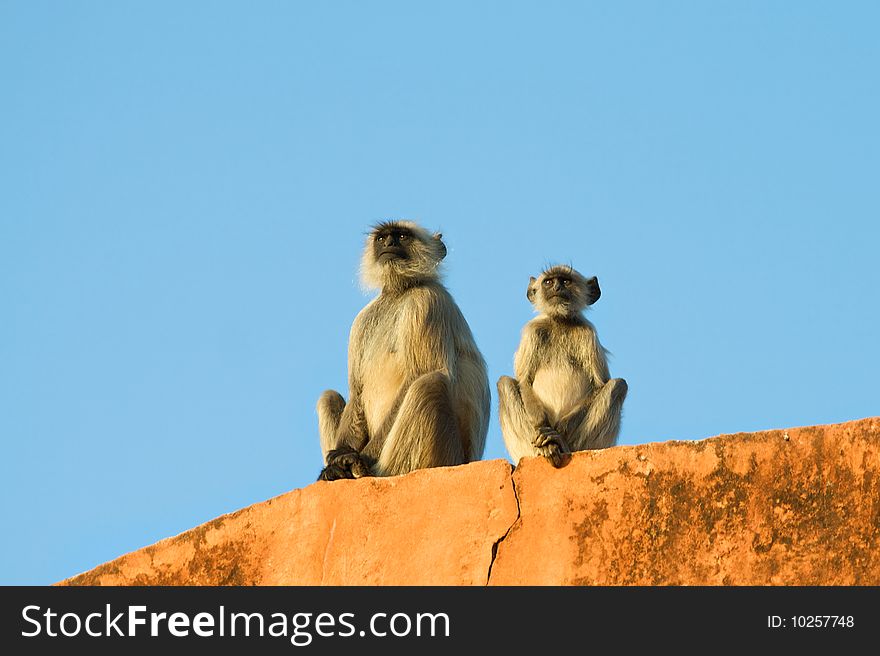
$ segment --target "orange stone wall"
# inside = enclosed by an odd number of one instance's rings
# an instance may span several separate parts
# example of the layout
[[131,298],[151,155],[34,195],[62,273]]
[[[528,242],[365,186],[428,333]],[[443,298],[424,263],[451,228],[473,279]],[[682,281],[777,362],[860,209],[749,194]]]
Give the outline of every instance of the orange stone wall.
[[71,585],[575,585],[880,585],[880,417],[841,424],[722,436],[695,442],[664,442],[577,453],[565,467],[556,470],[541,459],[524,459],[515,470],[504,460],[485,461],[457,467],[417,471],[406,476],[317,483],[243,509],[114,560],[62,582]]

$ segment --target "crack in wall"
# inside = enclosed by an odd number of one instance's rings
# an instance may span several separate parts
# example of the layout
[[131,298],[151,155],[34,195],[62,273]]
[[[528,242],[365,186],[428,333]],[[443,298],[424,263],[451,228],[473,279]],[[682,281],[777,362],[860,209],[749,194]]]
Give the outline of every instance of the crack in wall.
[[517,513],[516,517],[511,524],[500,538],[493,543],[491,554],[491,560],[488,569],[486,584],[487,586],[491,579],[492,569],[496,559],[499,545],[505,540],[519,521],[521,517],[521,507],[513,474],[515,470],[511,470],[510,481],[517,508]]

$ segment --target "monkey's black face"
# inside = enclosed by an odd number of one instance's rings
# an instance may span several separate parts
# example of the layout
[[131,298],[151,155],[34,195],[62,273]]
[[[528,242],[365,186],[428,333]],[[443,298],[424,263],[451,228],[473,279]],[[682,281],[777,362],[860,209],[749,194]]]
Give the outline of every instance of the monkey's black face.
[[544,271],[538,279],[531,277],[527,291],[527,297],[535,306],[538,311],[545,312],[558,316],[563,315],[567,316],[578,313],[586,307],[594,303],[599,297],[601,293],[597,278],[585,278],[569,266],[555,266]]
[[388,228],[383,228],[375,232],[373,236],[373,249],[375,260],[381,264],[392,262],[396,260],[405,260],[410,258],[410,250],[412,242],[414,238],[411,232],[405,228],[397,227],[390,227]]
[[552,305],[570,302],[572,299],[574,281],[570,277],[564,276],[554,276],[544,278],[541,283],[543,296],[546,301]]

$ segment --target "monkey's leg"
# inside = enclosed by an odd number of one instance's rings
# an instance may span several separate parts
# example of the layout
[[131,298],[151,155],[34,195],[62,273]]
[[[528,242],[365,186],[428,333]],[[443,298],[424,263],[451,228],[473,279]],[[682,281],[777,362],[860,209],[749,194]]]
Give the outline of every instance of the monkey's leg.
[[535,430],[530,424],[523,405],[518,382],[516,379],[506,376],[501,376],[498,381],[497,385],[499,404],[499,415],[504,443],[512,459],[516,464],[522,457],[535,456],[539,455],[532,443],[532,434]]
[[513,461],[517,464],[522,457],[541,456],[548,458],[554,467],[560,467],[563,463],[564,455],[567,449],[561,448],[551,441],[539,446],[535,442],[545,442],[530,420],[524,406],[518,381],[508,376],[501,376],[497,384],[499,403],[499,415],[504,442]]
[[383,443],[374,470],[377,475],[384,476],[398,475],[422,468],[463,464],[466,460],[454,408],[448,376],[441,372],[433,372],[421,376],[413,382],[405,393],[394,422]]
[[331,390],[323,392],[317,404],[320,441],[323,459],[326,466],[321,472],[318,480],[330,481],[345,478],[359,478],[370,474],[370,467],[369,463],[358,450],[346,444],[339,444],[338,435],[339,427],[346,404],[342,396]]
[[320,397],[317,403],[319,434],[322,458],[326,465],[327,453],[336,447],[336,434],[339,423],[346,404],[344,399],[337,391],[327,390]]
[[600,449],[612,446],[617,442],[620,425],[622,406],[627,394],[628,387],[624,378],[610,379],[592,398],[585,410],[579,413],[579,421],[573,422],[563,419],[560,423],[560,428],[569,439],[572,450]]

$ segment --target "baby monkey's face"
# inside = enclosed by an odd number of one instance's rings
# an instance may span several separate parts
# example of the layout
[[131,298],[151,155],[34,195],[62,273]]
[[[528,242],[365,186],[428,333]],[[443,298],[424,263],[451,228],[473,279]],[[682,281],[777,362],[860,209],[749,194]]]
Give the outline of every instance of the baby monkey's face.
[[531,277],[527,292],[527,296],[538,311],[557,316],[570,316],[580,312],[586,307],[596,302],[601,294],[597,278],[593,277],[588,279],[572,268],[567,266],[554,266],[542,273],[538,279]]
[[546,302],[555,305],[566,302],[571,302],[573,293],[572,287],[574,283],[571,277],[567,275],[562,274],[543,277],[541,281],[541,292]]

